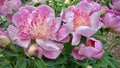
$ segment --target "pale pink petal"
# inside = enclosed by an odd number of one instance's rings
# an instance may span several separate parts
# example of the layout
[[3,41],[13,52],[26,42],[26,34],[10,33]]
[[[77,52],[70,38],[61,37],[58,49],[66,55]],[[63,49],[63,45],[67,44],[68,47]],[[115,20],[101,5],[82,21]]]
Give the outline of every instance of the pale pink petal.
[[62,51],[43,51],[43,55],[48,58],[51,59],[56,59],[59,55],[61,52]]
[[52,27],[55,27],[54,30],[55,28],[54,32],[56,33],[59,29],[61,25],[61,18],[56,18],[53,20],[53,24],[54,26]]
[[[48,58],[51,59],[55,59],[59,56],[62,51],[63,45],[59,43],[54,43],[54,45],[55,45],[60,49],[58,50],[59,49],[48,50],[44,49],[43,51],[43,55]],[[51,44],[51,46],[52,46],[52,45]]]
[[13,19],[13,23],[16,25],[14,26],[19,26],[19,25],[24,23],[24,24],[28,22],[28,18],[30,17],[30,14],[28,10],[24,9],[22,10],[20,11],[22,12],[19,12],[15,14],[14,13]]
[[24,9],[29,11],[31,14],[33,10],[34,12],[35,8],[34,6],[25,6],[23,7],[22,7],[18,10],[20,11],[24,10]]
[[73,33],[72,34],[73,38],[72,39],[72,45],[78,45],[80,42],[81,36],[79,34]]
[[76,7],[73,6],[69,6],[66,10],[61,13],[61,17],[63,21],[69,23],[73,21],[74,17],[73,9]]
[[102,49],[103,51],[103,45],[101,41],[97,40],[95,42],[95,48],[101,51]]
[[76,6],[77,8],[83,11],[86,11],[87,13],[91,13],[90,12],[92,9],[92,5],[89,5],[91,4],[87,1],[83,1],[79,2]]
[[6,17],[7,14],[11,14],[12,12],[12,10],[8,7],[5,5],[2,7],[1,7],[0,11],[0,15],[5,15]]
[[99,59],[104,55],[104,51],[102,51],[100,52],[95,55],[93,55],[94,58]]
[[67,42],[71,39],[70,38],[68,35],[67,37],[60,41],[63,42]]
[[61,26],[61,27],[58,32],[57,34],[57,38],[59,42],[60,41],[66,38],[69,34],[69,28],[68,30],[65,26]]
[[19,37],[17,28],[13,27],[15,26],[10,25],[7,30],[10,38],[13,43],[25,48],[27,48],[28,47],[30,43],[30,39],[26,40],[21,40]]
[[84,60],[84,56],[79,54],[78,51],[79,53],[79,47],[75,47],[72,51],[72,53],[73,57],[79,60]]
[[54,11],[53,9],[46,5],[41,5],[43,6],[39,6],[37,9],[37,10],[43,18],[44,16],[45,18],[50,16],[53,17],[55,16]]
[[81,47],[80,51],[79,49],[79,54],[85,55],[86,56],[90,58],[92,58],[94,54],[98,54],[99,50],[98,50],[93,47],[87,46],[89,47]]
[[119,8],[120,4],[120,1],[118,0],[112,0],[113,8],[112,9],[119,11],[120,11],[120,6]]
[[77,34],[80,34],[86,37],[90,37],[91,36],[97,32],[96,30],[86,26],[81,26],[77,28],[76,31]]
[[44,50],[59,50],[59,48],[60,47],[56,46],[56,44],[55,44],[50,41],[45,41],[38,39],[36,39],[37,44],[41,46]]
[[51,59],[55,59],[59,56],[62,51],[63,45],[59,43],[56,43],[51,41],[47,41],[47,42],[37,39],[36,41],[38,44],[43,50],[43,55],[48,58]]
[[21,0],[8,0],[7,3],[6,3],[8,7],[12,9],[16,9],[20,8],[22,4]]
[[103,23],[101,22],[100,21],[100,12],[95,12],[89,17],[91,18],[90,23],[91,21],[91,28],[95,29],[96,30],[100,29],[102,27]]

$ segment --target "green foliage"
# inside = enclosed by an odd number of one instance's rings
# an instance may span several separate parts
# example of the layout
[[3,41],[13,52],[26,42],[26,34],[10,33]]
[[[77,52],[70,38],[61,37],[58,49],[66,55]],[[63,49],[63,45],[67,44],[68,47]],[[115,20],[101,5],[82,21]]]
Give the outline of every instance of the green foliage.
[[104,53],[104,55],[101,59],[97,60],[95,64],[90,64],[94,67],[93,68],[97,67],[102,68],[119,68],[120,67],[119,63],[120,65],[120,62],[115,59],[107,54],[108,53]]

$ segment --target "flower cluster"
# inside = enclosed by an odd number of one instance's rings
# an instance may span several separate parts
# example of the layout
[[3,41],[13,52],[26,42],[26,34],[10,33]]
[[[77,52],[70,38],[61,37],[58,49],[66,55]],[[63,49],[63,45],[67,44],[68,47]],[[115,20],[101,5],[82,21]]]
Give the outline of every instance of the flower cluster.
[[[0,31],[0,46],[4,46],[11,42],[23,48],[24,48],[25,52],[27,56],[31,56],[35,55],[39,57],[40,58],[43,56],[50,59],[55,59],[61,54],[64,47],[63,43],[65,42],[69,42],[71,38],[71,46],[73,46],[72,55],[73,57],[79,60],[84,60],[86,57],[91,59],[92,58],[100,59],[103,56],[104,52],[104,44],[98,39],[93,37],[94,34],[103,27],[105,28],[109,28],[116,32],[120,35],[120,14],[119,10],[120,8],[116,5],[119,5],[119,1],[117,0],[113,1],[113,5],[111,4],[112,9],[107,8],[102,6],[96,2],[95,2],[91,0],[84,0],[80,1],[77,5],[68,7],[61,12],[60,17],[55,17],[55,13],[53,9],[47,5],[42,5],[37,7],[31,6],[25,6],[21,7],[20,8],[21,4],[20,0],[1,0],[0,5],[0,15],[4,15],[5,16],[11,14],[13,14],[12,10],[15,9],[15,10],[18,9],[18,12],[15,13],[12,18],[12,25],[9,25],[7,29],[7,32],[4,32],[1,28]],[[87,38],[86,42],[84,43],[81,42],[83,36]],[[105,15],[101,16],[101,14],[103,11]],[[4,42],[3,43],[4,40],[8,40]],[[39,0],[34,0],[37,1]]]

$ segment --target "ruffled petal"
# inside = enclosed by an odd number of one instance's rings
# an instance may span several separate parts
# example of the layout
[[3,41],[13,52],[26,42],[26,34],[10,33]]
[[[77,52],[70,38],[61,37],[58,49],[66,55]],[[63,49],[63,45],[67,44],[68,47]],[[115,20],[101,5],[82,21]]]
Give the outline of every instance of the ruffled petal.
[[7,30],[8,30],[8,33],[10,38],[13,43],[18,45],[24,48],[27,48],[28,47],[30,43],[30,39],[26,40],[22,40],[19,38],[18,31],[14,26],[10,25]]
[[46,18],[46,17],[50,16],[51,17],[55,17],[54,10],[48,6],[46,5],[41,5],[43,6],[39,6],[37,9],[38,11],[41,15],[41,16]]

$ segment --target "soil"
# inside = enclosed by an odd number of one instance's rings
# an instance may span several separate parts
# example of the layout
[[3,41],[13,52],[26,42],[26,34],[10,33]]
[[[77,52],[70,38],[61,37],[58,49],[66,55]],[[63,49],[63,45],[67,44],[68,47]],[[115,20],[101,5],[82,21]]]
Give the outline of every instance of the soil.
[[[118,45],[112,45],[112,47],[109,52],[109,54],[116,58],[118,60],[120,60],[120,44]],[[116,38],[114,37],[118,36],[116,33],[112,34],[114,33],[109,33],[106,35],[106,39],[110,42],[111,42]]]
[[116,59],[120,60],[120,45],[116,45],[111,49],[109,54],[116,58]]

